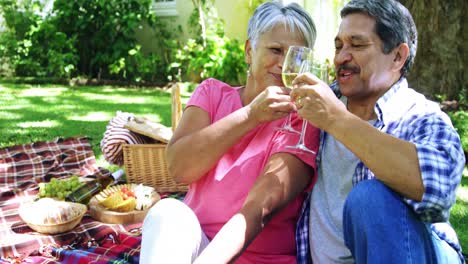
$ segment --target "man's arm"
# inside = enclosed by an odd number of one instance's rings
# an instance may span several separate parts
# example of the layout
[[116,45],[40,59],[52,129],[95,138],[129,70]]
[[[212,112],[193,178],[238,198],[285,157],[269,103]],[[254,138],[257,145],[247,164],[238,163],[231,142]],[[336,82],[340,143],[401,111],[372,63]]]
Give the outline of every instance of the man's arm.
[[291,95],[294,99],[301,95],[303,106],[298,110],[298,114],[317,127],[332,135],[352,152],[371,170],[378,179],[397,192],[410,199],[421,201],[424,193],[424,189],[416,147],[413,143],[396,138],[380,131],[347,110],[345,105],[339,100],[328,86],[311,74],[304,74],[297,77],[295,83],[309,83],[293,90]]
[[277,212],[284,208],[284,207],[302,192],[311,181],[313,174],[312,168],[307,165],[296,157],[292,155],[284,153],[278,153],[271,156],[262,175],[256,181],[239,212],[232,217],[222,228],[194,263],[226,263],[233,262],[254,239]]
[[416,147],[413,143],[402,140],[380,131],[358,117],[346,111],[341,117],[336,120],[326,131],[334,136],[337,140],[341,142],[359,158],[374,174],[377,178],[396,191],[406,197],[417,201],[421,201],[424,193],[424,187],[420,170],[418,157]]

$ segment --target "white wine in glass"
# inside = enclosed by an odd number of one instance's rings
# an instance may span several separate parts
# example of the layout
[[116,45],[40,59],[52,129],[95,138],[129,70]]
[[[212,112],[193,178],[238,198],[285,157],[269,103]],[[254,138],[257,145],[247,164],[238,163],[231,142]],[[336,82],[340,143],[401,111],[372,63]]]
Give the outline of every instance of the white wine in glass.
[[[303,67],[305,62],[309,62],[313,61],[313,50],[309,48],[302,46],[290,46],[285,57],[282,68],[282,79],[285,86],[292,89],[292,82],[300,72]],[[283,126],[279,128],[281,130],[296,133],[301,133],[295,130],[291,125],[291,113],[287,117],[286,122]]]
[[298,76],[298,73],[282,73],[282,78],[283,82],[286,87],[292,87],[292,83],[294,79]]

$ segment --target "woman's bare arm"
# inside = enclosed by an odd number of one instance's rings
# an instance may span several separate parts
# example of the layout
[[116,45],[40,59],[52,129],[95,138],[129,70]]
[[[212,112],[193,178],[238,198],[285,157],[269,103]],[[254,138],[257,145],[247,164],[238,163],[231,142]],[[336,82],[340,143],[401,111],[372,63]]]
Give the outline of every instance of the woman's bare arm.
[[191,183],[197,180],[209,170],[220,158],[225,153],[244,135],[258,124],[254,119],[249,119],[246,108],[241,108],[215,123],[210,125],[210,120],[207,112],[197,107],[188,107],[184,113],[177,129],[167,148],[167,156],[169,172],[176,182]]
[[222,228],[207,247],[201,254],[195,263],[226,263],[233,262],[254,239],[277,212],[281,210],[299,194],[304,190],[311,180],[313,175],[313,169],[294,156],[286,153],[278,153],[271,156],[262,175],[256,181],[239,212],[232,217]]
[[197,180],[216,164],[217,161],[237,142],[248,132],[261,123],[276,120],[285,117],[293,108],[287,91],[283,88],[275,86],[271,86],[255,97],[252,102],[212,124],[208,113],[199,107],[191,106],[186,109],[172,139],[169,143],[166,151],[169,170],[170,174],[176,182],[191,183]]

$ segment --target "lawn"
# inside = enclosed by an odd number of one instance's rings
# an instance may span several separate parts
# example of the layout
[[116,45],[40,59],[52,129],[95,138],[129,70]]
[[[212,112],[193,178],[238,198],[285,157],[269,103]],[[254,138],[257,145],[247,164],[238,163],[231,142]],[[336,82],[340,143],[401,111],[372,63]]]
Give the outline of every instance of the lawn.
[[[110,166],[101,156],[100,143],[109,121],[116,115],[116,111],[130,112],[138,116],[142,116],[167,126],[171,126],[171,97],[169,89],[165,90],[154,88],[130,88],[103,86],[95,87],[73,87],[54,85],[33,85],[13,84],[0,82],[0,131],[0,147],[52,139],[56,137],[66,137],[82,135],[89,137],[96,157],[100,166],[106,167]],[[183,100],[187,98],[190,94],[182,93]]]
[[[100,166],[116,171],[117,167],[106,162],[101,154],[100,143],[109,120],[113,118],[117,111],[129,112],[169,126],[171,125],[171,104],[170,90],[165,90],[153,88],[129,88],[105,86],[93,87],[74,87],[54,85],[35,85],[13,84],[0,81],[0,143],[0,148],[14,145],[54,139],[58,137],[66,137],[82,135],[89,137],[96,157]],[[457,194],[457,202],[451,213],[451,221],[457,232],[463,248],[468,252],[468,171],[465,167],[463,180]],[[183,103],[188,97],[187,86],[183,86],[182,91]]]

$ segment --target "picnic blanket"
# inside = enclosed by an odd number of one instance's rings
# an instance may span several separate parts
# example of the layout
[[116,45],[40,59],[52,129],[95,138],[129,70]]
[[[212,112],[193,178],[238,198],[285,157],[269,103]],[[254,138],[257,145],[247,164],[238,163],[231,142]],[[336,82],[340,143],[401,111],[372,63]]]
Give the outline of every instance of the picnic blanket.
[[130,224],[126,225],[105,224],[95,220],[86,214],[78,226],[69,232],[53,235],[43,235],[32,230],[22,221],[18,213],[19,206],[34,199],[38,191],[38,183],[50,181],[51,177],[62,178],[77,175],[83,177],[90,175],[98,177],[106,177],[110,175],[109,171],[96,165],[96,161],[91,146],[86,137],[74,137],[65,139],[61,138],[51,141],[34,143],[0,149],[0,263],[69,263],[138,263],[141,239],[140,233],[141,223]]

